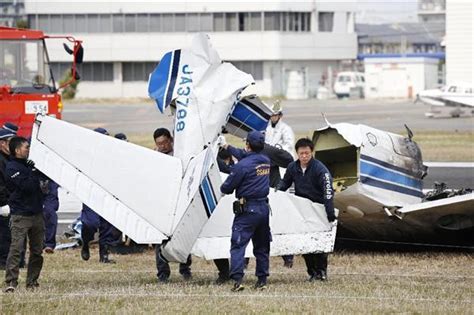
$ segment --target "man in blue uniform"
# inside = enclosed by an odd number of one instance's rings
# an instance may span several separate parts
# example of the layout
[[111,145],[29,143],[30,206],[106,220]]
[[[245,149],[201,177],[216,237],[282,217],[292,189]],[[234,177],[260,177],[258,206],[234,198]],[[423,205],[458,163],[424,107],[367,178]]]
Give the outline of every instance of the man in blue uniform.
[[269,185],[270,159],[261,153],[264,147],[265,136],[259,131],[251,131],[247,137],[245,156],[233,167],[230,174],[220,188],[223,194],[230,194],[234,192],[238,200],[234,205],[234,211],[235,215],[232,228],[231,243],[231,261],[230,276],[234,281],[233,291],[240,291],[244,289],[242,283],[244,275],[245,255],[245,249],[251,239],[253,243],[253,252],[256,259],[256,275],[259,279],[255,285],[255,289],[265,289],[269,272],[269,257],[271,236],[269,222],[269,207],[268,203]]
[[[297,153],[298,159],[289,165],[283,178],[276,188],[285,192],[294,182],[295,191],[295,195],[309,199],[313,202],[324,204],[329,223],[336,220],[334,209],[333,200],[332,177],[330,173],[323,163],[313,158],[313,154],[314,146],[311,140],[303,138],[297,141],[295,145],[295,149]],[[310,276],[309,281],[319,280],[323,281],[327,280],[327,271],[328,257],[327,253],[303,254],[307,268],[307,271]]]
[[45,230],[44,251],[47,253],[53,253],[56,246],[56,236],[58,220],[57,212],[59,207],[58,190],[59,185],[53,181],[48,179],[43,182],[46,186],[44,190],[45,192],[43,206],[43,210],[45,225]]
[[0,131],[0,269],[5,269],[6,262],[10,246],[11,240],[10,229],[9,225],[10,219],[10,210],[8,204],[9,193],[6,184],[6,173],[5,175],[6,165],[10,158],[9,145],[10,139],[14,136],[13,132],[2,128]]
[[21,256],[21,252],[24,246],[26,236],[28,236],[30,253],[28,263],[28,267],[26,283],[27,288],[33,289],[39,286],[37,281],[41,271],[43,263],[43,257],[42,257],[44,233],[43,206],[43,192],[40,185],[41,174],[34,167],[34,162],[27,160],[29,153],[29,144],[26,138],[20,137],[14,137],[10,140],[9,147],[11,157],[6,166],[6,183],[9,194],[9,199],[8,203],[11,213],[11,243],[6,265],[5,281],[6,285],[5,292],[13,292],[18,284],[19,271]]
[[[114,226],[107,221],[86,205],[84,203],[81,213],[82,230],[81,233],[83,243],[81,253],[81,258],[87,261],[90,257],[89,244],[94,238],[94,233],[99,229],[99,262],[104,263],[115,263],[115,261],[109,258],[109,248],[114,245],[114,238],[113,236]],[[110,135],[106,129],[100,127],[93,130],[106,136]]]
[[[153,137],[156,146],[155,150],[161,153],[166,154],[172,156],[174,151],[173,142],[173,138],[169,130],[165,128],[159,128],[154,131]],[[157,275],[158,281],[162,283],[168,283],[171,272],[170,266],[168,262],[161,256],[161,244],[157,244],[155,248]],[[192,260],[191,255],[189,255],[186,263],[179,263],[179,272],[182,276],[184,280],[192,280],[192,274],[191,270]]]

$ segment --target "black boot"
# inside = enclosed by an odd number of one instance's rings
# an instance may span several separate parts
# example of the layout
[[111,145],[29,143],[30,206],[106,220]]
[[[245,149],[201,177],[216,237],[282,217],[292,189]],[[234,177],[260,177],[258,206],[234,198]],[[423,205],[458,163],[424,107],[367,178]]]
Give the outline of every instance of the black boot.
[[88,261],[90,257],[89,244],[85,242],[84,241],[81,251],[81,258],[86,261]]
[[99,253],[100,259],[98,260],[102,263],[111,263],[113,264],[117,262],[113,261],[115,260],[109,259],[109,249],[107,245],[103,245],[105,246],[99,246]]

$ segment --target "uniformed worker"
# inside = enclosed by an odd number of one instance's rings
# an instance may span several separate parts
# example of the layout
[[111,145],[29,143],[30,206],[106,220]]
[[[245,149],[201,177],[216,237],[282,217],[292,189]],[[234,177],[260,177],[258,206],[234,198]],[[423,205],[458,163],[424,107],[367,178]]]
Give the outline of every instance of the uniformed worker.
[[[295,195],[309,199],[313,202],[324,204],[328,221],[333,222],[336,220],[333,201],[332,177],[329,171],[323,163],[313,157],[314,146],[311,140],[303,138],[296,141],[295,148],[298,159],[289,165],[283,178],[276,188],[285,192],[294,182]],[[308,281],[320,280],[324,281],[327,280],[327,271],[328,257],[327,253],[311,253],[303,255],[307,267],[307,271],[310,277]]]
[[261,153],[264,146],[264,135],[256,130],[248,133],[246,141],[246,148],[247,154],[233,167],[231,172],[221,187],[221,193],[228,194],[235,192],[238,206],[234,205],[235,215],[232,228],[230,256],[231,260],[230,277],[235,281],[232,291],[240,291],[244,289],[242,283],[244,275],[245,255],[245,249],[251,239],[253,243],[253,252],[256,259],[256,275],[258,279],[255,285],[255,289],[265,289],[269,272],[269,257],[271,236],[269,222],[269,206],[268,202],[269,186],[270,159]]
[[[173,138],[169,130],[165,128],[159,128],[154,131],[153,137],[156,146],[155,150],[161,153],[173,156]],[[169,264],[161,255],[161,244],[157,244],[155,248],[157,275],[158,281],[164,283],[168,282],[171,272]],[[192,263],[191,255],[189,255],[186,263],[179,263],[179,273],[183,276],[184,280],[188,280],[192,279],[191,267]]]
[[[115,229],[113,225],[106,220],[87,205],[83,204],[81,212],[82,232],[81,230],[82,242],[81,258],[86,261],[90,259],[89,243],[94,239],[94,235],[97,230],[99,231],[99,262],[104,263],[115,263],[115,261],[109,257],[110,247],[113,246],[115,241],[113,233]],[[106,136],[110,135],[106,129],[100,127],[93,130]]]
[[59,204],[58,191],[59,185],[50,179],[49,178],[42,182],[46,185],[44,197],[43,209],[45,228],[44,251],[49,254],[53,253],[56,246],[56,236],[58,220],[57,212],[59,208]]
[[26,283],[27,288],[33,289],[39,286],[38,281],[43,264],[43,257],[42,257],[44,233],[43,204],[43,191],[41,190],[40,181],[42,174],[34,168],[34,163],[27,159],[29,155],[29,145],[28,140],[22,137],[14,137],[10,140],[9,147],[11,157],[6,166],[6,184],[10,194],[8,203],[11,213],[11,243],[7,260],[5,278],[6,287],[5,292],[12,292],[16,289],[18,282],[21,253],[24,247],[25,239],[28,235],[29,248],[30,252],[29,256]]
[[6,184],[6,165],[10,158],[9,144],[10,140],[15,134],[11,131],[6,129],[0,128],[0,269],[5,269],[6,262],[11,242],[11,237],[9,224],[10,220],[10,210],[8,205],[9,193]]
[[283,111],[280,100],[276,100],[272,108],[273,112],[265,132],[265,142],[269,144],[280,148],[288,152],[293,155],[293,150],[294,142],[295,138],[294,133],[290,126],[282,121]]
[[[283,108],[280,100],[276,100],[272,106],[273,114],[270,118],[265,134],[265,142],[271,146],[278,148],[285,152],[285,151],[291,156],[291,160],[282,166],[274,162],[276,159],[271,158],[272,162],[270,177],[270,186],[274,189],[281,179],[279,168],[281,167],[286,168],[289,163],[293,161],[294,151],[293,152],[295,138],[293,130],[289,125],[282,121],[283,113]],[[282,257],[284,262],[284,266],[291,269],[293,265],[293,255],[284,255]],[[272,153],[273,156],[277,157],[283,155],[274,149]],[[285,159],[283,159],[284,163]]]

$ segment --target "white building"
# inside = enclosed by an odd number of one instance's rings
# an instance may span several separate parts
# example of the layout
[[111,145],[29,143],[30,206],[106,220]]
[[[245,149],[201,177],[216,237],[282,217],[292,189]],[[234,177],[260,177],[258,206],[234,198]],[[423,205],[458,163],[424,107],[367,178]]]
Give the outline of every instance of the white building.
[[364,59],[365,71],[365,98],[414,98],[420,92],[426,89],[436,88],[438,81],[438,59],[434,58],[414,57],[399,57],[395,58],[368,58]]
[[419,22],[445,22],[446,8],[446,0],[418,0],[418,14]]
[[[85,61],[80,70],[82,81],[79,85],[78,97],[147,97],[147,84],[148,76],[164,53],[171,50],[188,46],[193,33],[200,32],[208,33],[221,58],[252,74],[256,82],[253,92],[263,96],[289,95],[296,98],[314,96],[322,77],[327,75],[328,69],[336,70],[340,68],[342,60],[355,59],[357,52],[357,37],[354,31],[354,3],[332,3],[328,1],[284,2],[257,2],[243,1],[235,3],[223,2],[138,2],[50,1],[27,1],[24,4],[30,27],[40,29],[49,34],[70,34],[84,41]],[[49,49],[54,72],[63,73],[69,66],[69,57],[58,49]]]
[[472,1],[453,1],[447,1],[446,16],[446,82],[449,84],[454,84],[461,82],[472,84],[474,83],[473,61],[474,57],[473,27],[474,5]]

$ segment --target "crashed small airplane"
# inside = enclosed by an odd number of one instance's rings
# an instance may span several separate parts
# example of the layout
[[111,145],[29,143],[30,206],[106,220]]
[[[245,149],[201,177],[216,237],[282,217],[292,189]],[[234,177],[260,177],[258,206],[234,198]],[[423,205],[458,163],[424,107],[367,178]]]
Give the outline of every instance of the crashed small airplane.
[[460,117],[460,115],[464,113],[464,109],[468,108],[472,109],[474,106],[474,89],[472,85],[464,84],[451,84],[438,89],[432,89],[423,91],[418,94],[415,102],[419,100],[424,103],[431,106],[431,111],[425,114],[429,117],[434,117],[442,113],[442,108],[444,107],[449,108],[448,113],[453,117]]
[[[209,259],[228,258],[230,254],[230,239],[233,214],[231,204],[233,196],[221,197],[220,188],[224,175],[219,173],[215,158],[217,153],[217,139],[223,129],[232,130],[235,134],[243,136],[250,130],[265,130],[272,111],[254,96],[240,97],[241,90],[254,82],[252,76],[242,72],[229,63],[222,62],[205,35],[199,34],[194,39],[190,49],[177,50],[167,53],[150,76],[149,93],[162,113],[169,107],[174,108],[174,155],[170,156],[107,136],[46,116],[37,116],[33,130],[30,157],[41,171],[99,214],[136,242],[147,244],[153,243],[162,244],[162,254],[168,261],[185,262],[190,253]],[[272,192],[269,197],[272,214],[270,222],[273,237],[270,255],[282,255],[333,251],[337,226],[328,222],[323,205],[284,192]],[[249,245],[246,252],[250,257],[252,249]]]
[[404,242],[414,244],[422,244],[463,246],[474,247],[474,194],[468,190],[452,197],[443,199],[426,198],[422,191],[422,181],[428,170],[423,164],[421,152],[417,144],[412,140],[413,134],[407,126],[408,137],[402,136],[365,126],[345,123],[331,124],[327,122],[327,126],[314,132],[313,139],[315,146],[315,157],[323,162],[333,175],[335,191],[334,203],[339,210],[338,238],[356,240],[371,240],[377,242]]

